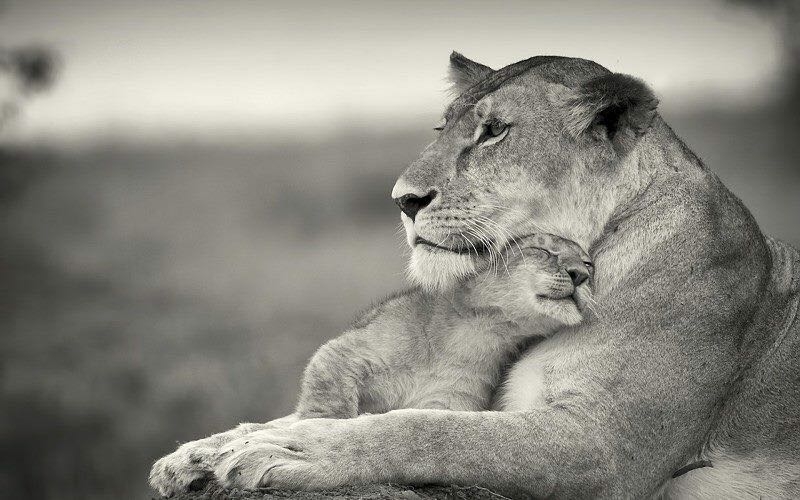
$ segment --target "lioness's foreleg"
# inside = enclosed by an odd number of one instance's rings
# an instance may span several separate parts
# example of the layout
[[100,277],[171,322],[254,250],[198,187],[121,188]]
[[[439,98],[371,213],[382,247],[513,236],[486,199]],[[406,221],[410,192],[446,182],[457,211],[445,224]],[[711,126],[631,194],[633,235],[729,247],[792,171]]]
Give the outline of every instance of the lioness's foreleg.
[[[699,345],[698,338],[705,334],[676,325],[673,330],[642,330],[633,320],[611,335],[600,321],[557,334],[533,348],[544,370],[540,399],[518,412],[473,412],[407,409],[349,419],[308,419],[280,429],[253,432],[224,446],[214,475],[225,485],[249,488],[265,485],[296,489],[322,489],[346,484],[391,482],[414,484],[438,483],[482,486],[512,496],[575,498],[592,497],[648,497],[699,449],[715,417],[716,398],[733,372],[726,346],[707,342],[701,352],[684,348],[688,339]],[[531,381],[533,391],[538,382]]]
[[458,412],[442,410],[399,410],[379,415],[366,415],[347,420],[319,419],[304,420],[286,428],[253,432],[223,447],[223,455],[216,470],[217,479],[225,485],[249,488],[267,485],[295,489],[322,489],[347,484],[386,482],[417,484],[431,483],[477,485],[511,495],[557,496],[580,497],[609,496],[612,478],[618,473],[606,443],[613,441],[607,430],[564,410],[550,409],[525,412]]

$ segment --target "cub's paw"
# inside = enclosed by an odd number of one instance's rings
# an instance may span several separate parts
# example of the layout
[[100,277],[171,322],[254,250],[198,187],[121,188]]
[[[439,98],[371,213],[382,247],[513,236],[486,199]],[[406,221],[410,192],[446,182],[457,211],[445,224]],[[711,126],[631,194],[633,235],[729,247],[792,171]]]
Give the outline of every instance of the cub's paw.
[[218,449],[203,443],[204,439],[187,443],[181,446],[174,452],[161,458],[152,466],[149,478],[150,486],[164,496],[169,497],[181,492],[201,490],[213,476],[213,471]]

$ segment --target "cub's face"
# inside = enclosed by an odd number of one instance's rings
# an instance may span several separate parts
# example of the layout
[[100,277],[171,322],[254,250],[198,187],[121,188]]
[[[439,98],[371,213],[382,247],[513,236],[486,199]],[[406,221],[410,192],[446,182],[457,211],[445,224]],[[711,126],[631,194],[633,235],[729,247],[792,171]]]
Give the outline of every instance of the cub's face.
[[594,303],[592,291],[594,267],[587,253],[577,244],[554,235],[536,234],[514,240],[495,261],[485,260],[479,267],[478,273],[465,284],[466,302],[477,308],[491,308],[500,310],[505,318],[517,322],[552,320],[551,325],[574,325],[583,321],[587,310],[592,310]]
[[[411,251],[409,274],[412,280],[430,289],[445,288],[476,272],[476,263],[488,255],[498,255],[515,239],[527,234],[544,232],[561,235],[587,246],[600,231],[615,207],[618,186],[626,183],[624,171],[611,165],[620,154],[607,130],[625,130],[621,123],[607,124],[597,120],[581,99],[580,91],[556,82],[547,74],[530,70],[505,80],[482,93],[471,87],[450,105],[437,129],[439,135],[398,179],[391,194],[402,210],[401,217]],[[558,59],[561,68],[583,73],[582,79],[609,73],[596,64],[578,60]],[[483,77],[490,79],[501,73],[482,66]],[[615,117],[624,116],[624,111],[616,110]]]

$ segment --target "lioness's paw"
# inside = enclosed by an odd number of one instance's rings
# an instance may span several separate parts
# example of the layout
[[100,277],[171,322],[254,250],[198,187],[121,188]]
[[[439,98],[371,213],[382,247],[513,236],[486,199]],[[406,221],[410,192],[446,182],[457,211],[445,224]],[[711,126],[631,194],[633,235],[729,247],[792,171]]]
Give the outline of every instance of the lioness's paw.
[[232,430],[214,435],[207,438],[186,443],[178,448],[175,452],[160,459],[153,465],[149,479],[150,485],[162,495],[171,496],[177,493],[202,489],[213,476],[213,472],[218,460],[220,447],[240,436],[263,429],[282,428],[290,425],[298,420],[297,416],[293,414],[264,424],[244,423]]
[[239,443],[232,443],[230,448],[223,452],[215,473],[218,482],[223,486],[250,489],[266,486],[265,476],[269,471],[279,467],[286,467],[297,461],[298,457],[294,456],[290,450],[281,447],[268,444],[243,441]]
[[149,480],[150,486],[164,496],[172,496],[177,493],[202,489],[209,480],[213,478],[213,466],[217,456],[217,448],[204,445],[201,440],[187,443],[178,448],[175,452],[165,456],[155,462],[151,469]]
[[329,431],[329,427],[342,423],[342,420],[313,419],[302,421],[289,427],[253,432],[222,447],[215,473],[217,481],[224,486],[251,489],[268,486],[289,489],[302,489],[307,490],[332,488],[351,482],[349,454],[346,447],[337,446],[341,443],[336,434]]

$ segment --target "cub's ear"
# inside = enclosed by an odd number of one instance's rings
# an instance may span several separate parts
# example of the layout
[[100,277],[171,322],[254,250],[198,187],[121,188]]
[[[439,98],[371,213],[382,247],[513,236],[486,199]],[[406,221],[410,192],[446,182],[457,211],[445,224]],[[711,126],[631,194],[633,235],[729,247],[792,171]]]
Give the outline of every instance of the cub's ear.
[[450,60],[448,78],[451,84],[451,93],[459,95],[476,83],[483,79],[489,74],[493,72],[494,69],[471,60],[454,50],[450,56]]
[[633,147],[637,139],[646,133],[655,117],[658,101],[650,88],[640,80],[624,74],[613,73],[594,78],[583,84],[567,98],[567,115],[565,119],[566,128],[576,138],[584,134],[589,134],[601,140],[609,140],[619,154],[625,154]]

